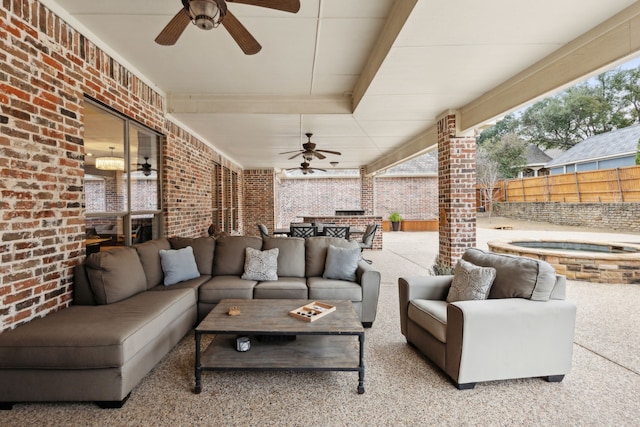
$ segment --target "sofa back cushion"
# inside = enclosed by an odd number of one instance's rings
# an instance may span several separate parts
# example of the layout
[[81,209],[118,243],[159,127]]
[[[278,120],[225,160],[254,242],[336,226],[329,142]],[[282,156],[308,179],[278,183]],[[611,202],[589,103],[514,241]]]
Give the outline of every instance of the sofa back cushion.
[[355,247],[359,248],[359,244],[357,242],[335,237],[317,236],[315,237],[305,238],[305,267],[306,277],[322,277],[324,272],[328,248],[331,245],[341,248],[350,248]]
[[86,262],[86,269],[92,291],[97,304],[108,304],[120,301],[141,292],[146,291],[147,287],[147,281],[143,267],[137,252],[133,247],[123,247],[95,253],[88,256]]
[[173,237],[169,239],[172,249],[182,249],[188,246],[192,246],[198,270],[203,275],[212,275],[213,263],[215,248],[215,239],[211,237],[188,238],[182,237]]
[[213,262],[213,275],[219,276],[224,275],[229,275],[240,276],[244,273],[245,256],[246,248],[249,247],[259,250],[262,248],[262,239],[258,237],[236,236],[222,236],[216,240],[215,256]]
[[277,248],[279,249],[278,259],[277,274],[280,277],[305,277],[305,239],[294,237],[265,237],[263,240],[263,250],[267,250]]
[[496,276],[490,291],[488,298],[524,298],[539,301],[548,301],[556,283],[555,269],[549,264],[543,261],[525,257],[512,255],[494,253],[475,248],[468,248],[463,255],[464,260],[483,267],[492,267],[496,269]]
[[163,283],[164,276],[159,253],[160,250],[167,250],[172,249],[167,238],[160,238],[158,239],[150,240],[133,246],[137,252],[141,263],[145,273],[147,284],[147,289],[150,289]]

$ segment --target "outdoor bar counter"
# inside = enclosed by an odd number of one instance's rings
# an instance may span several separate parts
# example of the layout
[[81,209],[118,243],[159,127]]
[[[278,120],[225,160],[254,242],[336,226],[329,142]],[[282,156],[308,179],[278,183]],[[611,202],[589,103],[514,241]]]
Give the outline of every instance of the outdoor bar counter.
[[[339,226],[350,226],[352,230],[354,229],[363,232],[366,228],[368,224],[375,223],[378,227],[374,239],[372,250],[381,250],[383,241],[382,236],[382,216],[364,215],[325,215],[321,216],[305,215],[301,217],[305,223],[333,223]],[[362,237],[362,234],[355,234],[355,233],[350,236],[351,239],[360,241]]]

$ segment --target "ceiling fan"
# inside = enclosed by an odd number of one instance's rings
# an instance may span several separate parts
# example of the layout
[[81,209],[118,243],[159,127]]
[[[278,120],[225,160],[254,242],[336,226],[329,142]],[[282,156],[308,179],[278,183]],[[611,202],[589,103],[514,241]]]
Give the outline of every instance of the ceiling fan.
[[237,3],[264,7],[293,13],[297,13],[300,8],[300,0],[294,0],[182,0],[183,7],[170,21],[155,39],[156,43],[163,45],[174,45],[190,22],[204,30],[210,30],[222,24],[227,30],[246,55],[257,54],[261,50],[261,46],[257,41],[231,12],[227,8],[227,3]]
[[134,166],[138,166],[137,171],[142,171],[144,176],[150,176],[152,172],[153,171],[157,171],[157,169],[152,168],[152,166],[148,161],[149,157],[148,156],[144,156],[145,163],[138,163],[134,164]]
[[301,155],[307,162],[312,160],[314,157],[320,159],[324,159],[327,157],[323,153],[333,154],[337,155],[341,155],[341,153],[336,151],[326,150],[315,150],[316,144],[310,141],[310,139],[313,134],[311,133],[306,133],[308,140],[307,142],[303,144],[303,149],[301,150],[290,151],[281,153],[279,154],[283,154],[298,153],[288,158],[290,160]]
[[311,174],[315,172],[315,171],[319,171],[326,172],[326,170],[324,169],[318,168],[314,168],[310,167],[310,164],[306,161],[299,164],[302,166],[295,168],[290,168],[286,170],[288,171],[297,170],[301,170],[304,175],[311,173]]

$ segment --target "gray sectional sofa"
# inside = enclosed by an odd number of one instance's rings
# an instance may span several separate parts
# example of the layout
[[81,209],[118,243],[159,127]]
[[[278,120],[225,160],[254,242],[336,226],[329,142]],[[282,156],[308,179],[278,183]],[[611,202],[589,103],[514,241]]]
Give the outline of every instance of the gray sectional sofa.
[[[86,261],[75,268],[74,303],[67,308],[0,334],[0,409],[11,409],[15,402],[54,401],[94,401],[102,407],[121,407],[140,380],[223,298],[326,299],[351,300],[363,324],[368,328],[375,321],[381,275],[363,260],[358,261],[354,281],[323,278],[329,247],[360,250],[357,243],[338,238],[320,237],[307,238],[264,238],[228,236],[220,238],[161,238],[137,245],[91,254]],[[197,268],[196,277],[168,286],[163,285],[166,278],[161,252],[182,249],[191,246]],[[261,250],[277,249],[277,281],[243,280],[246,247]]]

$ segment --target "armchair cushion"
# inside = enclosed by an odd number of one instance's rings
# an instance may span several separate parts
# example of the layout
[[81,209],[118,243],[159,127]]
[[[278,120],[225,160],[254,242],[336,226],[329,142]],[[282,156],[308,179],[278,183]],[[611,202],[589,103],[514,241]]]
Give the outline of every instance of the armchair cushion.
[[408,318],[427,331],[442,343],[446,343],[447,315],[447,308],[448,304],[446,301],[417,299],[410,302],[408,308]]
[[494,267],[496,271],[496,276],[487,298],[523,298],[538,301],[548,301],[556,283],[555,269],[547,262],[519,256],[494,253],[475,248],[468,248],[461,258],[476,265],[487,267]]
[[460,258],[455,268],[453,280],[447,296],[446,301],[450,303],[458,301],[473,300],[483,300],[487,298],[491,287],[496,276],[496,269],[492,267],[483,267],[475,265]]

